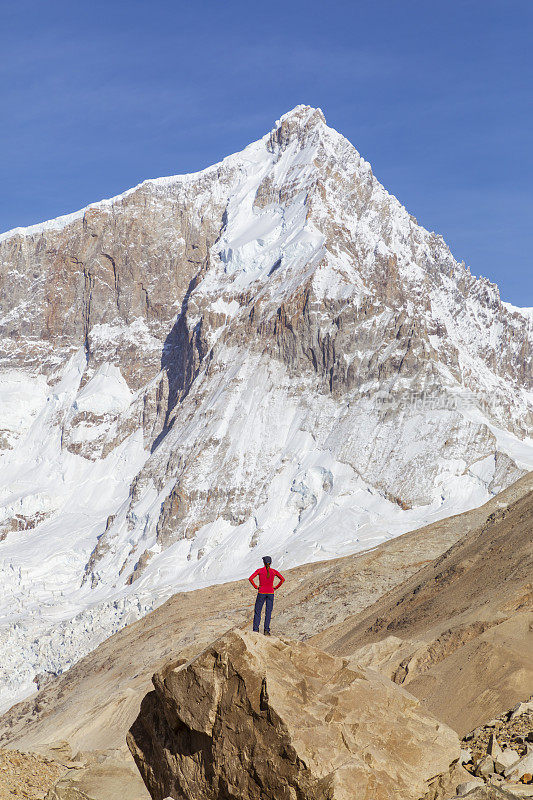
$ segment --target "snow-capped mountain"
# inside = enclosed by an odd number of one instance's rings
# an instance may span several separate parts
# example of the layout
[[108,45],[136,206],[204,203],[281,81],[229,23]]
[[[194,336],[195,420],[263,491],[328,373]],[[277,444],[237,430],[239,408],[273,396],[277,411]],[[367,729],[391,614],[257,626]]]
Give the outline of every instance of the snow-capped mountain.
[[533,466],[532,311],[501,302],[497,287],[455,261],[441,236],[427,232],[375,178],[369,165],[343,136],[327,126],[320,110],[298,105],[258,142],[199,173],[147,181],[122,195],[49,222],[0,236],[0,577],[2,588],[0,627],[0,702],[4,707],[33,689],[35,674],[62,671],[113,632],[178,590],[248,575],[266,550],[281,567],[353,552],[420,525],[482,503]]

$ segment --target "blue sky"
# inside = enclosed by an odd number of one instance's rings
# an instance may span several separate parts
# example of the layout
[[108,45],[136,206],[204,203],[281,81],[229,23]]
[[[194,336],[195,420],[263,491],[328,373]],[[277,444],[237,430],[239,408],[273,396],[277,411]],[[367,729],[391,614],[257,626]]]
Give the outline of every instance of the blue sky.
[[531,269],[533,200],[531,131],[533,126],[533,4],[532,0],[328,0],[270,0],[264,3],[236,0],[160,1],[3,0],[0,6],[0,186],[0,230],[33,223],[81,208],[94,200],[117,194],[146,178],[198,170],[243,147],[269,130],[275,119],[300,102],[323,108],[328,123],[343,133],[372,164],[376,176],[424,226],[442,234],[459,260],[464,259],[473,271],[499,283],[503,299],[519,305],[533,305]]

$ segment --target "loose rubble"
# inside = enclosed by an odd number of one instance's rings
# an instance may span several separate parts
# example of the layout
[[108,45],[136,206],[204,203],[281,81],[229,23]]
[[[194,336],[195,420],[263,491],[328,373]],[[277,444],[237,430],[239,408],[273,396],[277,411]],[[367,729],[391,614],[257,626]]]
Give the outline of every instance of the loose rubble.
[[44,757],[31,753],[25,753],[14,750],[0,749],[0,800],[14,800],[14,798],[25,798],[29,800],[43,800],[48,791],[67,770],[65,766],[52,759]]
[[533,798],[533,702],[520,702],[512,709],[498,718],[490,721],[467,734],[462,740],[461,761],[464,768],[473,775],[472,780],[458,784],[455,797],[464,797],[468,796],[470,800],[511,797]]

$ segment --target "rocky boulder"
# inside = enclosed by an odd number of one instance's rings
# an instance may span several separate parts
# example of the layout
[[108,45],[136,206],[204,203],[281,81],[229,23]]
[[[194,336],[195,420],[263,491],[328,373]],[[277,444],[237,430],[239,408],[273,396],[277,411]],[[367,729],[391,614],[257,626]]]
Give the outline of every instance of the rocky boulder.
[[439,774],[448,776],[461,755],[458,737],[452,730],[429,715],[415,698],[380,674],[297,642],[247,632],[231,631],[186,665],[171,665],[153,677],[155,690],[145,696],[138,717],[128,735],[128,744],[153,800],[168,798],[246,798],[261,800],[336,800],[366,796],[376,800],[417,800],[430,792],[433,798]]

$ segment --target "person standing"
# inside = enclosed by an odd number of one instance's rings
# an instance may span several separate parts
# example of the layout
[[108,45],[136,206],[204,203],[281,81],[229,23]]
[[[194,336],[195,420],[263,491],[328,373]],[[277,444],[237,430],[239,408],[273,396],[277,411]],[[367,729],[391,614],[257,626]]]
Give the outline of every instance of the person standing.
[[[263,556],[264,567],[256,570],[249,578],[250,583],[258,592],[255,603],[253,625],[253,630],[259,633],[259,629],[263,605],[265,605],[264,632],[265,635],[270,635],[270,625],[274,599],[274,593],[285,581],[284,577],[276,570],[271,567],[272,559],[270,556]],[[259,585],[257,586],[254,580],[257,576],[259,580]],[[274,579],[278,578],[278,583],[274,587]]]

